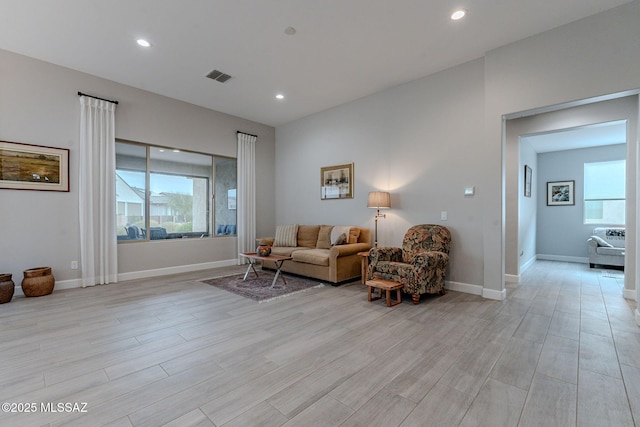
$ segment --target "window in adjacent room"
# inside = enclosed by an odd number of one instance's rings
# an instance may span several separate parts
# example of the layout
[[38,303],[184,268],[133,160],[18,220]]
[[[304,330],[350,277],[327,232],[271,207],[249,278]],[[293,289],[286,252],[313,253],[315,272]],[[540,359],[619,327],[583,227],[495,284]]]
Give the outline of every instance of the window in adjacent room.
[[[221,184],[217,180],[219,173],[217,169],[219,161],[231,162],[235,165],[235,160],[204,154],[175,149],[121,141],[116,141],[116,191],[118,240],[156,240],[182,238],[200,238],[212,235],[212,224],[217,223],[217,213],[213,213],[212,204],[214,193]],[[224,185],[235,187],[235,173],[230,177],[223,173],[225,179],[233,178],[233,182],[225,180]],[[235,210],[233,217],[227,216],[223,219],[227,223],[235,225]]]
[[612,161],[587,163],[584,164],[584,224],[622,225],[625,225],[625,196],[626,160],[616,160]]

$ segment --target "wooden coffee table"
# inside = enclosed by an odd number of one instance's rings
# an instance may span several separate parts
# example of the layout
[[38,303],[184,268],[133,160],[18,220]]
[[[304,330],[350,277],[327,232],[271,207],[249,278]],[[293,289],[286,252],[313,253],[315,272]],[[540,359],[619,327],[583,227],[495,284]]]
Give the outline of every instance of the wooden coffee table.
[[[258,260],[265,260],[274,262],[276,266],[276,272],[272,284],[269,289],[273,289],[278,278],[280,274],[280,270],[284,262],[293,258],[290,256],[281,256],[277,255],[261,256],[254,252],[246,252],[244,253],[240,253],[239,255],[248,259],[249,261],[249,265],[243,279],[245,281],[250,271],[252,269],[258,278],[259,276],[254,266]],[[286,285],[286,280],[284,276],[282,276],[282,280]]]

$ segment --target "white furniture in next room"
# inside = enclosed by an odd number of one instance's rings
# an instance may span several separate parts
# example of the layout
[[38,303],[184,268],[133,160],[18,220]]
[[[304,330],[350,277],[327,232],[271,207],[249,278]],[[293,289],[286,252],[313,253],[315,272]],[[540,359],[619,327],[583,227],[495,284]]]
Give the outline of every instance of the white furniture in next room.
[[593,234],[588,240],[589,263],[590,268],[594,268],[596,264],[612,266],[624,266],[625,254],[625,227],[597,227],[593,229]]

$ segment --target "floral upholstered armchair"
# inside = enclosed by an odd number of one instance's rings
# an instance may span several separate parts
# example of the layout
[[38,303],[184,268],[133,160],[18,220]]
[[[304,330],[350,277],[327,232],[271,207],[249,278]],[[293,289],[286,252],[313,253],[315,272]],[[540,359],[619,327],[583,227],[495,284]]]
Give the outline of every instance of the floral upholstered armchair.
[[444,287],[445,283],[444,279],[449,258],[451,235],[446,227],[433,224],[424,224],[411,227],[404,236],[402,248],[392,247],[375,247],[370,250],[367,277],[371,279],[382,279],[397,282],[403,284],[403,292],[411,294],[414,305],[418,303],[421,293],[436,293],[445,294]]

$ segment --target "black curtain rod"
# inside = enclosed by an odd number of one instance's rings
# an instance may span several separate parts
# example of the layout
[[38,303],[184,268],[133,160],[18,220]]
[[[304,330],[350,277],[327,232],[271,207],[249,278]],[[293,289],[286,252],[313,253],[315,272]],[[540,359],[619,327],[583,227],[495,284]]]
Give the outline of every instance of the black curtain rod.
[[120,103],[117,101],[106,99],[90,95],[78,91],[78,96],[85,96],[100,100],[101,100],[113,103],[117,105]]
[[255,138],[259,138],[258,137],[257,135],[250,134],[245,132],[237,131],[237,134],[241,134],[240,133],[255,137]]

